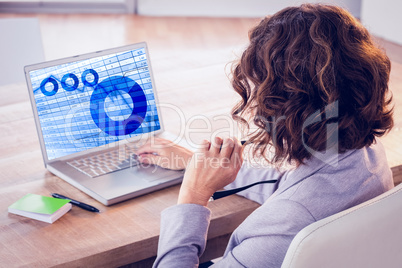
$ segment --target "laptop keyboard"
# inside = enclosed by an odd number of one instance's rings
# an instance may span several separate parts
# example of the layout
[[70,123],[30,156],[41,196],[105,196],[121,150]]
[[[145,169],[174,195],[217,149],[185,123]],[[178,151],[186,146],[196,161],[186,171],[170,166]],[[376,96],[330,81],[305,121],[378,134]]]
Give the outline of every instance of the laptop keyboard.
[[106,152],[77,159],[68,162],[66,163],[83,173],[93,178],[109,173],[128,168],[131,166],[136,166],[138,163],[136,156],[131,150],[125,148],[124,151],[118,149]]

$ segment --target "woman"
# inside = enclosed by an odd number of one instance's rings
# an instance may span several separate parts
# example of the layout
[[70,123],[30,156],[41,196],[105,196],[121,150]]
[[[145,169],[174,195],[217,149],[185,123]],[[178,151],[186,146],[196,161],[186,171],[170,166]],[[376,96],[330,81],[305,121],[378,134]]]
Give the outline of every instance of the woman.
[[[248,126],[245,118],[249,118],[259,128],[248,137],[255,157],[264,157],[278,167],[286,161],[295,167],[285,171],[273,168],[254,168],[240,158],[242,147],[236,139],[216,139],[213,144],[207,141],[203,143],[202,149],[195,155],[180,146],[170,146],[167,140],[157,140],[164,148],[153,148],[148,144],[139,150],[140,160],[145,163],[157,163],[160,159],[175,155],[189,160],[180,191],[177,205],[167,209],[162,214],[161,234],[155,267],[197,267],[199,256],[203,253],[211,213],[206,206],[211,195],[223,187],[232,188],[246,185],[256,181],[278,179],[277,184],[256,186],[245,192],[245,196],[262,204],[232,234],[223,258],[214,265],[218,267],[279,267],[294,236],[307,225],[368,200],[392,188],[393,182],[383,148],[376,138],[390,130],[393,124],[391,98],[387,97],[390,63],[388,57],[374,45],[367,30],[345,10],[334,6],[305,4],[299,7],[290,7],[262,20],[249,34],[250,43],[233,70],[232,85],[242,99],[232,112],[235,119]],[[183,164],[178,166],[171,163],[168,168],[185,168]],[[268,152],[272,152],[274,156],[268,158]]]

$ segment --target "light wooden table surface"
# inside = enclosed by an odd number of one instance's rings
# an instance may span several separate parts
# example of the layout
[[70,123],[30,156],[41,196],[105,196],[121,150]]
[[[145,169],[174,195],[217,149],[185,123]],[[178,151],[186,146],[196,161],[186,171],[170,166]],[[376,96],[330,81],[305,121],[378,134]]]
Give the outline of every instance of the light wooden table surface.
[[[45,170],[43,163],[26,86],[22,83],[0,87],[0,267],[26,266],[37,267],[59,266],[66,267],[114,267],[137,262],[136,267],[150,267],[156,254],[160,223],[160,214],[162,210],[176,203],[179,186],[175,186],[115,205],[106,207]],[[159,99],[162,105],[162,113],[166,129],[177,134],[183,130],[186,136],[195,142],[205,138],[209,139],[215,130],[221,129],[220,135],[231,135],[233,127],[228,116],[231,107],[237,101],[225,74],[225,65],[234,58],[233,52],[238,48],[239,43],[229,44],[207,44],[207,34],[196,34],[196,30],[211,29],[216,32],[220,28],[210,20],[196,20],[188,27],[186,19],[166,20],[123,16],[39,16],[47,60],[142,41],[148,41]],[[90,213],[76,207],[53,224],[44,223],[7,213],[7,207],[27,193],[47,195],[57,192],[99,208],[101,213]],[[221,256],[231,233],[258,205],[237,195],[210,203],[212,218],[208,239],[208,248],[202,259],[207,260]],[[247,37],[246,29],[239,38],[234,33],[238,31],[235,27],[229,35],[232,39],[245,41]],[[236,20],[230,19],[221,21],[226,27]],[[224,26],[214,34],[216,39],[223,32]],[[235,25],[242,25],[244,21],[240,20]],[[84,24],[87,30],[80,31]],[[87,35],[92,30],[94,35]]]
[[[45,267],[57,265],[65,267],[113,267],[140,261],[135,267],[149,267],[156,253],[159,231],[160,213],[163,209],[176,204],[179,186],[175,186],[115,205],[106,207],[45,170],[43,163],[30,104],[25,83],[0,87],[0,160],[0,266],[9,267],[26,265]],[[204,138],[211,139],[211,133],[229,135],[232,128],[227,114],[236,99],[228,84],[224,69],[227,60],[222,52],[199,51],[162,53],[159,55],[151,51],[152,62],[157,66],[155,73],[159,99],[162,105],[163,119],[168,130],[177,134],[183,128],[186,136],[196,143]],[[56,192],[95,206],[102,211],[98,214],[88,212],[75,207],[59,220],[52,224],[43,223],[7,213],[7,207],[27,193],[47,195]],[[209,204],[212,214],[208,248],[202,259],[206,260],[221,256],[231,233],[258,205],[239,196],[232,196]],[[207,61],[194,64],[193,54]]]
[[[25,83],[0,87],[0,267],[28,266],[33,267],[61,266],[68,267],[114,267],[136,262],[138,267],[149,267],[156,253],[159,230],[160,211],[176,203],[179,187],[175,186],[108,207],[104,206],[45,170]],[[226,75],[228,68],[227,63],[234,59],[246,45],[248,29],[259,20],[251,19],[161,18],[143,17],[128,15],[37,15],[40,21],[45,54],[48,60],[144,41],[148,42],[160,102],[165,105],[162,111],[166,129],[177,134],[183,130],[187,137],[196,142],[204,138],[209,139],[215,135],[235,135],[236,129],[228,118],[229,111],[238,98],[231,88]],[[98,214],[90,213],[75,207],[54,224],[47,224],[7,213],[7,207],[27,193],[48,195],[52,192],[58,192],[95,206],[102,211]],[[210,203],[212,218],[207,247],[203,260],[221,256],[230,234],[246,216],[259,206],[255,203],[236,195]],[[386,148],[389,162],[393,169],[396,181],[402,181],[402,167],[396,167],[402,163],[401,122],[402,88],[402,62],[400,58],[401,47],[383,42],[393,56],[393,71],[391,75],[391,88],[394,93],[396,120],[395,128],[383,141]],[[25,15],[0,15],[0,17],[21,17]]]
[[[150,267],[157,250],[160,216],[162,210],[176,203],[179,189],[179,185],[172,187],[108,207],[104,206],[44,169],[31,109],[25,84],[0,87],[0,110],[1,118],[0,131],[1,135],[0,152],[0,267],[13,267],[18,266],[45,267],[53,266],[68,267],[113,267],[138,262],[134,267]],[[215,201],[209,204],[212,214],[211,228],[208,237],[208,248],[202,259],[207,260],[221,256],[231,233],[258,205],[239,196],[232,196],[224,199]],[[87,212],[76,207],[53,224],[44,223],[7,213],[7,207],[27,193],[47,195],[56,192],[92,205],[100,209],[100,213]],[[167,127],[173,132],[176,130],[177,118],[165,115]],[[162,91],[159,99],[180,98],[174,94],[170,95]],[[208,90],[205,83],[193,86],[198,91]],[[197,126],[204,128],[197,120],[192,120],[193,132]],[[191,139],[198,140],[209,136],[193,134]],[[218,128],[212,123],[213,130]],[[200,122],[206,122],[204,117]],[[188,114],[187,110],[182,113]]]

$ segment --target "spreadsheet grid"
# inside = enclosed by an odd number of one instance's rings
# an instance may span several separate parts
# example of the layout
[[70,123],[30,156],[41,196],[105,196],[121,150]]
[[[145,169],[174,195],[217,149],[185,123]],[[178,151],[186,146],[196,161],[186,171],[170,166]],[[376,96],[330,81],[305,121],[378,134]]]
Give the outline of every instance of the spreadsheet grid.
[[[160,129],[160,125],[150,73],[148,62],[144,47],[135,50],[69,63],[38,70],[31,71],[30,76],[46,151],[50,160],[56,158],[113,142],[126,139],[141,134]],[[141,111],[135,115],[134,111]]]

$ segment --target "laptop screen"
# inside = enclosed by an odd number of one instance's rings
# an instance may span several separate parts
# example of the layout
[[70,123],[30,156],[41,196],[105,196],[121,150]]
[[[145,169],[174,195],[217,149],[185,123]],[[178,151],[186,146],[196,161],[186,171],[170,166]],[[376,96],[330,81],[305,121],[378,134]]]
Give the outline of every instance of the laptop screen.
[[160,124],[156,106],[152,80],[145,48],[131,50],[35,70],[29,72],[44,142],[49,161],[50,160],[89,149],[160,129]]

